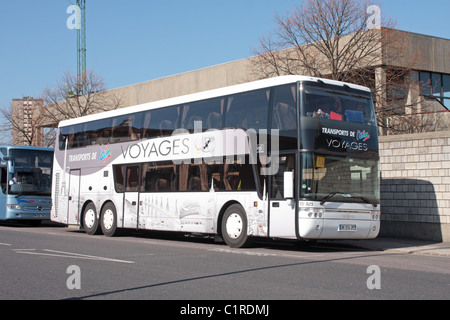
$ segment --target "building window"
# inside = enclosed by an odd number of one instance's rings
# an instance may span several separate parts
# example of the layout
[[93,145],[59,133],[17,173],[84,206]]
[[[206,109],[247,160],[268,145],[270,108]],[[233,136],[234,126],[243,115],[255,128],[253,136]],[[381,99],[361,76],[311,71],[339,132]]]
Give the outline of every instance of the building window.
[[443,94],[444,106],[448,109],[450,109],[450,75],[443,75]]
[[450,109],[450,75],[438,73],[428,72],[420,72],[419,77],[421,92],[423,96],[436,98],[440,102],[448,109]]

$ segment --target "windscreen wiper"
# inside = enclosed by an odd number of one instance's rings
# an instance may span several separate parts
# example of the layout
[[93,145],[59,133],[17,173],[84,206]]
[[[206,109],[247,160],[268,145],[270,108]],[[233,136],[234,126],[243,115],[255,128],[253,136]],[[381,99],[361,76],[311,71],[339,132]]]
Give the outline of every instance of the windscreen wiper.
[[18,194],[14,197],[16,198],[20,198],[18,197],[28,195],[32,195],[35,193],[31,192],[23,192]]
[[358,198],[362,200],[364,202],[370,204],[375,208],[379,205],[377,204],[372,202],[368,199],[362,196],[354,196],[346,193],[336,192],[332,192],[323,198],[320,203],[322,205],[330,199],[338,194],[343,194],[341,195],[347,198]]
[[333,192],[329,194],[323,198],[322,199],[320,203],[322,205],[326,202],[333,197],[338,194],[342,194],[339,192]]
[[356,196],[356,198],[358,198],[365,202],[366,203],[371,204],[375,209],[378,205],[379,204],[370,201],[370,200],[362,196]]

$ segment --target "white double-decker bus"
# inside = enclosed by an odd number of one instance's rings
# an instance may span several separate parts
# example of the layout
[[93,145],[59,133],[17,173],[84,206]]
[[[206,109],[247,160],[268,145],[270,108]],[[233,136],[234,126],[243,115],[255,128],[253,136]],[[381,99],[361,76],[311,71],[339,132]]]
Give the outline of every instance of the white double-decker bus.
[[52,220],[63,224],[80,226],[89,234],[101,233],[112,237],[121,229],[142,229],[218,235],[231,247],[242,247],[253,237],[296,239],[369,239],[378,236],[380,224],[379,195],[379,158],[376,120],[370,90],[364,87],[330,80],[299,76],[284,76],[150,103],[61,122],[55,147],[52,192]]

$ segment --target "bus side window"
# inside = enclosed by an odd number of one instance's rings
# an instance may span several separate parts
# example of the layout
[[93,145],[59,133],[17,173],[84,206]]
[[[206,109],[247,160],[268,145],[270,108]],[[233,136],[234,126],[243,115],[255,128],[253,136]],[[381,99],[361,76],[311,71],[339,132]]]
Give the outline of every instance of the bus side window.
[[232,128],[255,129],[255,130],[262,129],[267,129],[268,110],[270,94],[270,90],[260,90],[247,93],[243,93],[230,96],[227,100],[225,122],[225,128]]
[[141,127],[142,117],[138,114],[131,114],[114,118],[112,124],[112,142],[116,143],[140,140],[141,135]]
[[70,143],[69,148],[79,148],[83,146],[84,140],[84,135],[83,126],[85,126],[80,124],[78,125],[73,126],[73,134],[71,134],[69,142]]
[[99,120],[89,123],[86,134],[88,135],[88,145],[104,145],[110,143],[111,129],[111,119],[103,119]]
[[276,87],[274,90],[273,112],[271,129],[279,129],[279,146],[280,150],[289,150],[297,148],[297,108],[296,85],[291,85],[287,86]]
[[222,126],[222,111],[224,103],[225,98],[214,98],[216,99],[211,99],[192,103],[183,107],[181,127],[188,130],[192,133],[195,128],[195,121],[200,121],[202,130],[203,131],[210,129],[220,129]]
[[208,191],[208,185],[207,166],[205,162],[203,160],[202,164],[191,164],[189,170],[189,179],[187,189],[189,191]]
[[67,145],[68,149],[76,148],[77,146],[75,142],[76,127],[79,125],[76,125],[74,126],[69,127],[69,131],[67,137],[68,135],[68,141]]
[[170,161],[165,161],[161,162],[157,162],[147,163],[142,164],[141,183],[141,192],[159,192],[176,191],[176,174],[175,176],[176,166]]
[[142,138],[145,139],[152,138],[150,137],[155,136],[150,127],[150,122],[152,113],[151,111],[147,111],[143,114],[142,133]]
[[225,188],[223,181],[223,164],[208,164],[207,168],[208,180],[208,190],[210,190],[212,186],[214,191],[223,191]]
[[146,113],[143,130],[146,138],[152,138],[168,136],[172,135],[173,131],[177,128],[179,115],[181,106],[174,106],[161,109],[153,110],[151,112],[151,116],[147,113]]

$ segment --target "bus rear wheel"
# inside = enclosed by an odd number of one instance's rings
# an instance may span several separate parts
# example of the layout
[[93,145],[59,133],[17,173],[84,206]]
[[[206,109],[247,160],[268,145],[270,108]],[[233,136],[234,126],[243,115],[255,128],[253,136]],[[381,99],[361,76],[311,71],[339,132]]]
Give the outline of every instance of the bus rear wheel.
[[106,203],[102,210],[100,222],[101,227],[103,234],[109,237],[113,237],[113,236],[117,235],[118,228],[117,227],[117,215],[115,207],[112,203]]
[[249,238],[247,232],[247,221],[246,214],[243,208],[238,204],[234,204],[227,208],[224,214],[222,220],[221,233],[223,239],[227,245],[233,248],[240,248],[244,247],[249,244]]
[[83,226],[86,233],[90,235],[95,235],[100,233],[100,230],[98,221],[96,208],[94,204],[93,203],[89,203],[85,208],[83,214]]

